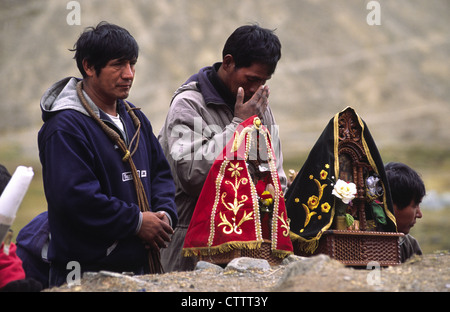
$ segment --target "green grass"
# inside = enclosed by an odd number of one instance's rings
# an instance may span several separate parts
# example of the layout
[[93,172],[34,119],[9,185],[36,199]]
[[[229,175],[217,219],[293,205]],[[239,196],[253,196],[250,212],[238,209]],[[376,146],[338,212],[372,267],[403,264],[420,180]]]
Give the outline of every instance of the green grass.
[[417,239],[424,253],[432,253],[439,250],[450,250],[450,229],[449,225],[450,221],[450,207],[447,207],[440,210],[428,210],[424,207],[422,210],[423,217],[421,219],[417,219],[415,226],[411,229],[410,234]]

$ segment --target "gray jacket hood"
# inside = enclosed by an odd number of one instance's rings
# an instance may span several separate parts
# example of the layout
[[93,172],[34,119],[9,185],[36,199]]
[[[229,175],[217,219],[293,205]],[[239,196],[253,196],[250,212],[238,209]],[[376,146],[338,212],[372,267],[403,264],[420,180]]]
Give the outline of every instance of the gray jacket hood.
[[[89,116],[88,112],[84,108],[77,94],[76,87],[77,83],[81,80],[74,77],[67,77],[53,84],[42,96],[40,104],[42,112],[42,118],[44,122],[51,118],[56,113],[60,111],[70,109],[75,110]],[[101,115],[98,108],[83,90],[83,93],[89,104],[97,116]]]

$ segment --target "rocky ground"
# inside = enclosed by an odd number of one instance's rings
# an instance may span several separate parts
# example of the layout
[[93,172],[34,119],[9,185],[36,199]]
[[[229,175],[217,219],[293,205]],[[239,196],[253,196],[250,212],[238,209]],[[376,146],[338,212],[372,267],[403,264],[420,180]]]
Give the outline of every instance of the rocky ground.
[[84,274],[79,285],[63,286],[46,290],[46,292],[302,292],[306,291],[319,292],[419,292],[450,292],[450,252],[443,251],[412,258],[402,265],[379,269],[356,269],[343,266],[342,264],[323,255],[307,258],[292,256],[288,258],[279,266],[270,266],[265,260],[245,258],[237,258],[224,268],[204,262],[200,263],[195,271],[187,272],[176,272],[154,275],[133,276],[108,272],[90,273]]

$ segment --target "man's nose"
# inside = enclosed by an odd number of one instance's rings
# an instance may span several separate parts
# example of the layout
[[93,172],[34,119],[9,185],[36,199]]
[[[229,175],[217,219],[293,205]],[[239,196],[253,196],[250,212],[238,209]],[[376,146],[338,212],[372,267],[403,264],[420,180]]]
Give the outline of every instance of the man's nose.
[[422,216],[423,216],[421,211],[420,206],[419,206],[416,212],[416,218],[422,218]]
[[135,71],[134,68],[134,66],[129,63],[127,63],[124,67],[122,73],[122,78],[125,79],[133,79]]

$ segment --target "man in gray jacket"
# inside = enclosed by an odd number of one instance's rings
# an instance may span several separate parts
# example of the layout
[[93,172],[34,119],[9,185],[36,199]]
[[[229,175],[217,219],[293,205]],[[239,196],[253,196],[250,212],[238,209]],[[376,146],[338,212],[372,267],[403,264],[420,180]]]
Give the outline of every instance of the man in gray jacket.
[[167,118],[158,138],[171,167],[176,185],[176,203],[180,221],[174,231],[170,245],[161,254],[163,267],[167,272],[172,271],[194,270],[196,259],[183,257],[181,253],[185,237],[196,203],[213,162],[223,149],[241,122],[254,115],[258,115],[271,133],[277,160],[277,169],[283,190],[286,186],[286,177],[282,165],[283,160],[277,126],[268,103],[269,89],[265,84],[271,77],[281,56],[281,45],[277,36],[270,30],[254,25],[238,27],[225,43],[222,62],[201,69],[198,73],[193,75],[176,91],[171,103]]

